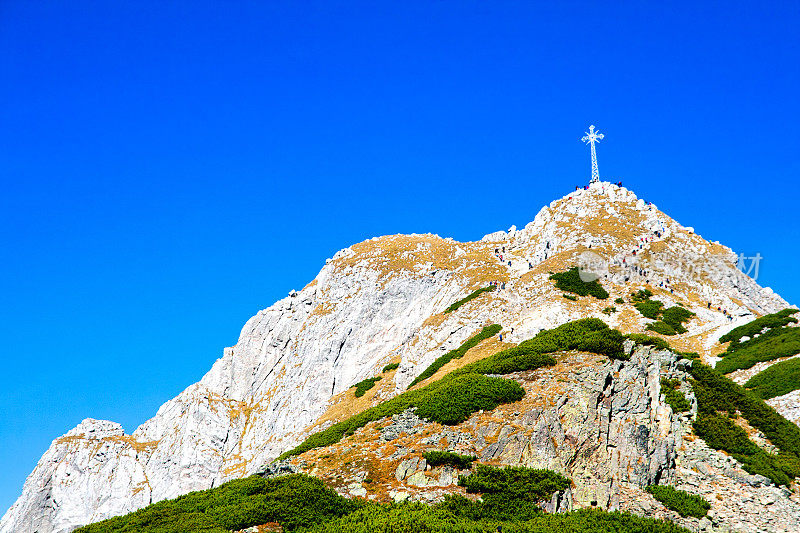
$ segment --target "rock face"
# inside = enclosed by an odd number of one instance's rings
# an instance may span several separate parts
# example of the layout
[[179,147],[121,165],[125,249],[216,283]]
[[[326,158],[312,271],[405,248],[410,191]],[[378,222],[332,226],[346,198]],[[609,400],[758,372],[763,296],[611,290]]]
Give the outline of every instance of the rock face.
[[[545,206],[524,229],[489,234],[478,242],[462,243],[432,235],[399,235],[371,239],[338,252],[310,284],[255,315],[245,325],[236,346],[229,348],[202,379],[168,402],[130,436],[116,423],[88,419],[54,442],[27,479],[21,496],[0,520],[0,532],[68,532],[78,526],[255,472],[260,466],[301,441],[315,423],[328,423],[336,418],[326,415],[333,401],[358,381],[376,375],[389,361],[401,364],[392,380],[384,379],[368,397],[375,401],[402,392],[419,372],[445,351],[458,346],[489,320],[504,325],[506,339],[516,342],[572,319],[595,316],[624,331],[641,331],[648,320],[628,309],[607,316],[603,310],[614,298],[651,284],[668,307],[679,300],[697,314],[677,343],[684,349],[704,352],[728,329],[755,316],[789,306],[769,289],[763,289],[736,268],[736,255],[729,249],[704,240],[625,189],[601,182]],[[529,465],[570,467],[576,480],[591,479],[593,493],[579,485],[567,499],[552,504],[559,508],[589,499],[615,506],[613,485],[671,478],[675,469],[667,461],[675,447],[676,421],[665,413],[639,405],[644,397],[652,401],[659,389],[651,377],[656,360],[601,370],[615,376],[610,385],[593,375],[596,390],[528,416],[532,436],[523,439],[510,432],[482,451],[489,458],[502,460],[513,457]],[[564,300],[548,278],[548,272],[569,268],[588,250],[602,258],[601,281],[613,296],[608,302]],[[448,305],[494,280],[506,288],[483,295],[450,314],[441,313]],[[715,309],[719,305],[736,317],[733,322]],[[443,472],[443,482],[454,476]]]
[[[564,473],[573,481],[572,500],[582,506],[596,505],[606,508],[620,508],[620,486],[644,487],[662,481],[671,482],[674,477],[677,438],[681,433],[680,421],[669,408],[659,401],[661,377],[688,379],[671,352],[653,352],[649,347],[642,347],[633,353],[630,361],[608,361],[584,366],[577,361],[570,369],[568,377],[563,383],[565,389],[550,406],[531,409],[517,419],[512,418],[500,428],[497,440],[479,451],[481,460],[489,463],[518,464],[535,468],[545,468]],[[481,439],[498,431],[493,426],[483,426],[478,429],[478,448],[482,444]],[[534,394],[535,383],[522,382]]]

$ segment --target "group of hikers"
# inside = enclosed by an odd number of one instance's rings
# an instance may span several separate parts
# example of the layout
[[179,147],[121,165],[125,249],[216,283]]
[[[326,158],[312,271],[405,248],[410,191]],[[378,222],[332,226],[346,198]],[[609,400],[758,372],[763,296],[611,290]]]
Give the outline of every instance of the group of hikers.
[[[661,230],[653,230],[652,235],[642,236],[638,237],[636,247],[622,258],[621,266],[629,271],[629,274],[624,276],[624,281],[628,282],[633,274],[645,278],[645,283],[650,284],[651,280],[649,279],[651,272],[635,264],[628,264],[627,260],[629,255],[635,257],[656,239],[660,239],[664,236]],[[657,281],[660,288],[669,289],[670,293],[674,293],[674,289],[669,278]]]
[[[576,185],[575,188],[576,191],[581,189],[588,190],[589,188],[589,186],[588,185],[582,186]],[[622,181],[619,181],[615,183],[616,186],[621,187],[622,187]]]
[[[733,321],[733,316],[726,310],[728,309],[724,309],[720,306],[716,306],[718,307],[716,308],[718,312],[722,312],[724,316],[726,316],[729,321]],[[712,303],[707,301],[707,305],[708,309],[712,309]]]
[[492,281],[491,280],[490,285],[496,287],[494,288],[504,290],[506,285],[506,283],[504,282]]
[[505,247],[506,246],[501,246],[503,247],[497,247],[494,249],[494,253],[497,259],[498,258],[502,263],[507,263],[508,267],[512,265],[511,261],[506,258],[504,261]]

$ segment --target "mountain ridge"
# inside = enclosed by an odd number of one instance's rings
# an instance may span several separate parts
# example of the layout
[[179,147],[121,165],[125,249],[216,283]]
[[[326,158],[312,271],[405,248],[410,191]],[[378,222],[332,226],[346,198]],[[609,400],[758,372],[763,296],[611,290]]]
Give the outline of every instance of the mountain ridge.
[[[614,288],[614,297],[649,285],[667,306],[682,303],[696,313],[685,334],[673,340],[678,349],[698,352],[710,361],[717,354],[716,339],[732,328],[757,316],[789,306],[770,289],[763,289],[736,268],[736,255],[727,247],[703,239],[623,188],[602,182],[550,202],[525,228],[487,234],[479,241],[462,243],[434,235],[396,235],[372,238],[339,251],[307,286],[290,294],[246,321],[236,346],[226,349],[203,378],[160,407],[156,415],[127,436],[116,423],[86,419],[52,444],[26,482],[21,496],[0,521],[0,531],[69,531],[76,526],[137,509],[149,503],[218,484],[253,472],[303,439],[316,426],[338,420],[348,409],[335,399],[347,398],[350,387],[389,363],[400,363],[392,377],[378,382],[363,404],[398,395],[443,351],[457,347],[484,324],[494,320],[506,326],[506,341],[519,342],[539,331],[579,318],[593,315],[626,332],[640,332],[648,322],[629,307],[611,315],[602,312],[614,300],[569,302],[552,285],[548,273],[572,267],[582,253],[600,256],[606,263],[600,279]],[[643,259],[659,253],[701,264],[713,256],[721,273],[717,279],[704,270],[683,275]],[[472,291],[494,281],[506,288],[482,295],[446,317],[443,309]],[[632,271],[646,265],[647,275]]]

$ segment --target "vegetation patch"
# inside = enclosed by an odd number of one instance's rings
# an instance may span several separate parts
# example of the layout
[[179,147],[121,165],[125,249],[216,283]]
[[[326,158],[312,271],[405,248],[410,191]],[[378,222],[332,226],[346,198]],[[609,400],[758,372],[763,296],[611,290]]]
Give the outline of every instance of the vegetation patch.
[[493,285],[489,285],[489,286],[478,289],[474,291],[464,298],[455,302],[448,307],[444,312],[445,314],[453,312],[466,303],[482,294],[481,293],[494,291],[496,287]]
[[694,495],[684,491],[678,490],[671,486],[659,485],[648,486],[646,490],[653,495],[655,499],[662,503],[665,507],[678,513],[683,517],[691,516],[698,518],[703,518],[707,513],[710,508],[710,504],[700,496]]
[[569,300],[573,301],[577,301],[577,297],[573,295],[569,294],[562,294],[562,297]]
[[399,363],[392,363],[383,367],[382,372],[383,373],[385,373],[396,369],[399,368]]
[[480,465],[472,475],[460,478],[459,482],[468,492],[482,494],[481,500],[476,502],[462,496],[450,495],[440,504],[430,505],[419,503],[381,504],[343,497],[326,487],[321,480],[300,473],[269,479],[254,476],[229,482],[213,489],[193,492],[175,499],[156,503],[129,514],[82,527],[76,533],[225,533],[275,521],[288,533],[367,533],[378,532],[479,533],[494,532],[500,527],[506,533],[552,533],[560,531],[575,533],[689,533],[670,521],[644,518],[628,513],[582,510],[567,513],[545,514],[540,507],[541,502],[549,500],[553,493],[570,487],[569,480],[552,471],[523,468],[496,468]]
[[718,362],[716,367],[719,372],[727,374],[736,370],[750,368],[757,363],[794,355],[800,353],[800,327],[777,327],[744,342],[731,343],[726,352],[722,354],[723,359]]
[[744,387],[751,390],[755,395],[764,400],[769,399],[789,393],[800,388],[800,358],[794,358],[773,365],[751,378],[745,383]]
[[365,505],[362,501],[343,498],[317,478],[299,474],[270,479],[253,476],[228,482],[214,489],[192,492],[176,499],[161,501],[129,514],[79,528],[75,533],[181,533],[185,532],[224,533],[270,522],[279,522],[288,533],[301,527],[314,525],[352,513]]
[[519,344],[454,371],[451,375],[475,372],[482,374],[504,374],[555,365],[555,360],[548,354],[560,351],[577,350],[605,355],[613,359],[629,359],[624,353],[623,343],[625,338],[619,331],[610,328],[601,320],[594,318],[588,318],[567,323],[551,330],[543,330],[534,337]]
[[[698,416],[693,425],[695,433],[706,441],[710,447],[730,453],[749,473],[763,475],[779,485],[791,485],[796,477],[800,476],[800,428],[784,418],[753,393],[744,389],[712,368],[695,361],[689,371],[694,379],[692,384],[698,403]],[[743,416],[751,426],[759,430],[781,451],[776,455],[767,453],[750,439],[745,431],[733,422],[732,417]]]
[[642,302],[650,299],[654,294],[648,289],[642,289],[630,295],[633,302]]
[[495,520],[514,521],[529,520],[542,514],[541,503],[551,498],[553,494],[570,487],[570,481],[556,472],[522,467],[513,467],[499,468],[478,464],[473,473],[468,476],[459,476],[459,485],[465,487],[468,493],[481,494],[481,501],[474,501],[463,496],[451,494],[447,496],[440,506],[457,516],[477,520]]
[[646,300],[634,304],[634,306],[644,317],[657,320],[663,312],[663,303],[658,300]]
[[614,300],[614,302],[617,304],[624,304],[625,302],[623,298],[619,297]]
[[408,391],[389,400],[311,435],[297,447],[282,454],[281,459],[302,453],[308,450],[333,444],[337,442],[346,435],[351,435],[358,429],[373,421],[400,413],[410,408],[416,408],[417,415],[432,421],[448,425],[453,425],[463,422],[473,413],[479,410],[491,410],[501,404],[520,400],[525,395],[522,387],[515,381],[475,374],[468,374],[449,378],[445,377],[417,390]]
[[602,312],[605,314],[610,315],[617,312],[617,311],[616,307],[612,306],[607,306],[609,307],[605,307]]
[[430,451],[423,454],[426,461],[429,465],[434,466],[448,465],[460,470],[466,470],[471,468],[473,461],[477,460],[477,457],[469,455],[463,455],[447,451]]
[[657,321],[647,325],[646,329],[665,335],[669,336],[688,332],[683,324],[696,315],[679,304],[665,309],[661,301],[651,299],[652,293],[649,289],[643,289],[635,293],[632,293],[632,301],[634,301],[634,307],[645,317]]
[[657,321],[647,325],[645,329],[664,335],[669,336],[676,335],[678,332],[675,328],[661,321]]
[[597,280],[586,282],[580,278],[578,267],[574,267],[564,272],[552,274],[549,279],[556,281],[555,285],[558,289],[582,296],[590,295],[600,299],[606,299],[610,296]]
[[688,401],[680,390],[678,390],[679,382],[677,379],[670,380],[665,378],[661,378],[661,386],[662,392],[665,396],[666,403],[670,405],[675,413],[684,412],[690,410],[690,405]]
[[684,333],[687,331],[682,323],[687,322],[696,314],[679,305],[676,305],[664,310],[661,316],[661,322],[662,322],[674,328],[677,333]]
[[383,378],[380,376],[368,378],[357,383],[352,386],[356,388],[355,397],[360,397],[364,395],[367,391],[374,387],[375,383]]
[[419,503],[396,505],[373,505],[341,518],[304,531],[304,533],[371,533],[375,532],[430,533],[494,533],[501,527],[503,533],[643,533],[689,533],[685,529],[669,521],[646,518],[627,513],[587,509],[567,513],[541,514],[530,520],[522,521],[475,520],[455,515],[442,505],[430,506]]
[[669,343],[665,340],[658,337],[649,336],[644,334],[630,334],[626,337],[631,340],[637,344],[646,345],[652,346],[660,350],[666,350],[671,349]]
[[758,318],[744,325],[735,328],[720,338],[720,342],[731,342],[732,345],[738,344],[743,336],[753,337],[766,329],[770,329],[781,328],[791,323],[797,323],[797,318],[791,317],[799,310],[790,308]]
[[[484,374],[505,374],[555,365],[556,360],[547,354],[558,351],[579,350],[600,354],[617,359],[625,359],[623,345],[624,337],[619,331],[610,329],[602,320],[590,318],[567,323],[551,330],[545,330],[518,345],[455,370],[438,380],[418,389],[406,392],[310,436],[297,447],[282,454],[281,459],[302,453],[308,450],[333,444],[370,422],[400,413],[409,408],[416,408],[416,414],[431,421],[449,425],[461,423],[478,410],[491,410],[501,404],[520,400],[524,395],[524,390],[516,381],[488,376]],[[486,327],[482,332],[468,340],[466,344],[485,332]]]
[[470,338],[457,348],[446,353],[438,358],[418,376],[410,383],[409,388],[434,375],[439,369],[450,361],[464,356],[467,351],[475,346],[483,340],[491,337],[503,330],[501,326],[496,324],[485,327],[477,334]]

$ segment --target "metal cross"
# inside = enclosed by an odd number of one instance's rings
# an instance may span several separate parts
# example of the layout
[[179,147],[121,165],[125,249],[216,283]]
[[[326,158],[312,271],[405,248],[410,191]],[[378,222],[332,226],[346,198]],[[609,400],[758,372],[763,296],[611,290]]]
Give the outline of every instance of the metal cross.
[[590,183],[594,183],[599,181],[599,174],[596,154],[595,143],[603,139],[604,135],[595,131],[595,126],[590,124],[589,132],[584,132],[587,134],[580,140],[591,145],[591,151],[592,167]]

